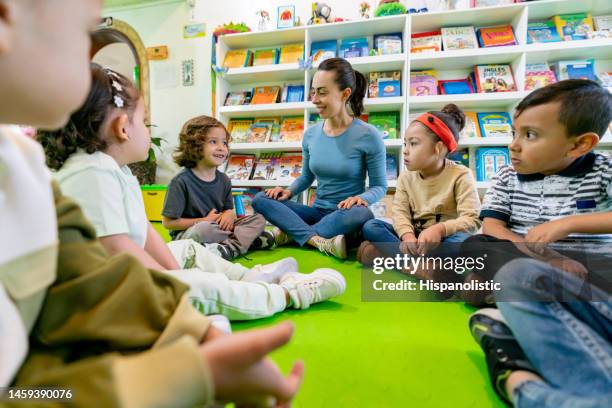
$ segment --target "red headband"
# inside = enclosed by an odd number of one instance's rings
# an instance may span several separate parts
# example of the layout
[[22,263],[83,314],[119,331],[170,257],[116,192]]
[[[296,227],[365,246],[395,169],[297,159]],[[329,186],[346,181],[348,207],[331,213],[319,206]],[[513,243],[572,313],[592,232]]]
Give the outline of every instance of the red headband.
[[425,113],[421,115],[415,120],[423,124],[427,127],[436,135],[440,138],[442,142],[446,145],[450,152],[454,152],[457,147],[457,143],[454,137],[452,132],[446,124],[436,116],[429,113]]

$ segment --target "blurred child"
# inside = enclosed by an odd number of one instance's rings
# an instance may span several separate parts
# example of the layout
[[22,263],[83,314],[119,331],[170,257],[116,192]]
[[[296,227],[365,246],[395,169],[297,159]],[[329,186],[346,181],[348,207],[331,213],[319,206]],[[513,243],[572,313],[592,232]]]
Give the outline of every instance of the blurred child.
[[232,186],[229,177],[216,169],[227,160],[229,152],[228,146],[230,137],[229,133],[222,123],[211,117],[199,116],[186,122],[181,131],[175,158],[176,163],[184,168],[169,184],[162,213],[164,227],[170,230],[170,234],[174,240],[181,239],[192,239],[201,244],[219,243],[216,248],[224,259],[229,260],[246,253],[250,248],[257,249],[271,248],[274,243],[273,233],[264,230],[265,220],[261,214],[249,215],[236,219],[232,194]]
[[[25,136],[12,134],[0,126],[0,248],[0,324],[11,336],[0,336],[0,386],[64,388],[72,391],[71,405],[80,406],[201,406],[217,400],[258,403],[272,397],[281,405],[289,402],[297,391],[303,371],[298,363],[286,379],[265,355],[289,341],[292,331],[291,325],[284,324],[268,329],[225,336],[210,326],[210,321],[189,304],[186,286],[166,274],[144,268],[134,257],[124,254],[110,258],[95,236],[95,232],[74,202],[62,195],[45,166],[41,147]],[[61,127],[84,100],[91,78],[89,69],[90,33],[99,25],[101,1],[95,0],[0,0],[0,123],[27,124],[43,128]]]
[[[364,225],[363,232],[365,240],[359,248],[358,259],[365,265],[371,265],[375,257],[384,256],[394,256],[399,253],[415,256],[426,254],[441,242],[458,244],[477,231],[480,226],[478,215],[480,204],[475,182],[470,169],[447,159],[448,154],[455,151],[460,134],[465,124],[465,115],[455,104],[448,104],[440,111],[428,112],[418,117],[407,129],[404,144],[404,162],[407,169],[399,177],[393,202],[392,213],[393,225],[378,219],[370,220]],[[453,252],[449,245],[449,251]]]

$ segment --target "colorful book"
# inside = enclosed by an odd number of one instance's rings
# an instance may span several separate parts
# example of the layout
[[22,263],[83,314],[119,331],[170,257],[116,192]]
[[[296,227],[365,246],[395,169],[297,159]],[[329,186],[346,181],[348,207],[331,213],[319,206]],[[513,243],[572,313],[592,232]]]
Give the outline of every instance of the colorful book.
[[387,181],[392,181],[397,180],[398,176],[398,168],[397,153],[386,153],[386,177]]
[[436,31],[426,32],[412,34],[411,39],[411,53],[430,52],[438,52],[442,50],[442,40],[441,31],[440,30]]
[[252,96],[252,91],[239,91],[237,92],[228,92],[224,104],[226,106],[236,106],[249,104],[251,100]]
[[301,153],[284,153],[279,160],[279,175],[277,181],[291,182],[301,176],[302,170],[303,159]]
[[245,215],[253,215],[255,212],[252,206],[252,203],[255,196],[258,193],[263,189],[260,188],[244,188],[239,190],[242,192],[241,197],[243,205],[245,211]]
[[282,46],[280,50],[279,64],[296,63],[300,60],[304,60],[304,44],[300,43],[301,44],[293,44]]
[[359,38],[345,39],[341,41],[339,57],[347,59],[348,58],[364,57],[369,55],[369,47],[368,43],[367,38],[363,37],[364,38]]
[[271,48],[269,49],[262,49],[254,51],[253,62],[253,66],[273,65],[277,63],[278,55],[278,48]]
[[460,149],[448,154],[447,158],[451,161],[469,168],[469,150],[467,149]]
[[276,181],[279,175],[280,165],[279,167],[280,157],[281,153],[262,153],[256,163],[252,178],[254,180],[261,180]]
[[250,127],[254,122],[252,119],[241,119],[239,120],[230,120],[228,124],[228,131],[230,132],[231,138],[232,143],[243,143],[247,142],[248,134]]
[[397,139],[398,137],[399,112],[372,112],[369,116],[368,123],[372,125],[377,128],[381,135],[383,139]]
[[512,122],[510,116],[507,112],[479,112],[477,115],[479,125],[482,137],[486,138],[497,137],[512,137]]
[[370,72],[369,77],[369,98],[375,98],[385,96],[401,96],[401,71],[390,71],[388,72]]
[[315,113],[311,113],[309,116],[308,126],[310,127],[316,124],[322,120],[319,114]]
[[594,30],[592,15],[589,13],[576,13],[574,14],[567,14],[555,16],[551,19],[556,26],[559,37],[566,41],[573,40],[589,39],[589,33]]
[[491,65],[477,65],[475,68],[475,79],[478,93],[503,92],[517,91],[512,70],[510,65],[504,64],[495,64]]
[[484,147],[476,149],[476,169],[477,181],[490,181],[496,173],[504,166],[509,165],[510,159],[508,148],[502,147]]
[[255,155],[249,154],[233,154],[229,157],[225,172],[225,174],[232,180],[249,180],[252,171],[254,166],[255,160]]
[[304,85],[286,85],[283,89],[281,101],[284,102],[302,102],[304,99]]
[[477,31],[477,35],[480,47],[484,47],[509,46],[517,44],[512,25],[507,25],[479,28]]
[[258,121],[250,126],[247,136],[247,143],[263,143],[268,141],[271,133],[272,128],[272,124],[268,123],[262,123]]
[[438,83],[440,94],[467,94],[475,92],[467,79],[457,79],[455,80],[439,80]]
[[554,23],[550,20],[547,21],[531,22],[528,23],[527,33],[527,37],[528,43],[538,43],[557,42],[561,41],[556,27]]
[[380,55],[384,55],[401,54],[403,50],[402,48],[403,42],[403,33],[390,33],[388,34],[378,34],[373,36],[373,44],[377,54]]
[[239,50],[232,50],[228,51],[225,57],[223,64],[223,68],[235,68],[246,67],[251,65],[253,56],[251,51],[247,49],[243,49]]
[[588,79],[597,81],[597,77],[595,73],[595,62],[592,58],[588,60],[559,61],[553,64],[552,68],[555,73],[557,78],[559,81],[569,79]]
[[553,83],[557,82],[555,74],[549,67],[548,63],[536,63],[534,64],[526,64],[525,81],[525,90],[529,91],[543,87]]
[[313,42],[311,45],[311,55],[313,59],[313,63],[319,63],[327,59],[336,57],[337,53],[337,40],[327,40],[325,41]]
[[465,111],[467,112],[464,112],[466,120],[466,123],[460,135],[460,139],[469,138],[481,138],[482,136],[480,130],[479,121],[476,112]]
[[281,88],[280,86],[265,86],[263,87],[258,87],[254,88],[253,92],[253,96],[251,102],[252,105],[257,104],[269,104],[276,103],[280,94]]
[[410,96],[417,96],[438,95],[438,85],[437,72],[433,70],[428,70],[424,71],[412,71],[410,74]]
[[288,117],[284,118],[280,126],[280,141],[285,142],[292,142],[301,141],[303,137],[304,129],[304,116],[296,116],[294,117]]
[[311,207],[312,207],[316,198],[316,188],[311,188],[308,190],[307,199],[307,205]]
[[602,15],[600,16],[594,16],[593,19],[594,27],[596,31],[608,31],[608,32],[612,31],[612,15]]
[[464,26],[462,27],[447,27],[441,29],[442,41],[444,50],[473,49],[478,48],[478,41],[473,26]]

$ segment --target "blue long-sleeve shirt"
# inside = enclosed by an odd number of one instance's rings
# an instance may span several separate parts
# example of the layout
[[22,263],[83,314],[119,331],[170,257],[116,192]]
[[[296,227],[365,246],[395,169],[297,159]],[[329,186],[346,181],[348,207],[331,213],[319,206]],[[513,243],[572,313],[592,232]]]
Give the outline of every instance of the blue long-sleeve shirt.
[[[316,199],[314,203],[315,208],[336,209],[338,203],[352,196],[359,196],[370,204],[375,203],[383,197],[387,190],[386,171],[386,157],[384,144],[378,130],[374,127],[358,119],[354,119],[345,132],[340,135],[333,137],[324,134],[322,121],[305,132],[302,144],[303,156],[303,162],[302,175],[293,182],[289,188],[295,195],[309,188],[316,179],[317,183]],[[366,172],[369,178],[369,189],[365,191],[366,177]]]

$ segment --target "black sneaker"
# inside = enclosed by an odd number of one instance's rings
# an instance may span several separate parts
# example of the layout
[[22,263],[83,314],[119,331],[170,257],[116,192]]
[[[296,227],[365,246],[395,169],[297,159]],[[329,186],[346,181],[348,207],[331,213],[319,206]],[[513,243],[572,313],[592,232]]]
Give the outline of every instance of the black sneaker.
[[511,330],[506,323],[498,309],[487,308],[479,310],[471,315],[469,321],[469,326],[473,337],[483,350],[485,354],[490,378],[494,389],[499,396],[505,401],[510,403],[505,387],[506,381],[512,372],[520,370],[529,371],[538,374],[528,360],[513,334]]
[[271,231],[265,230],[261,235],[254,240],[250,248],[251,249],[271,249],[276,246],[274,234]]
[[219,244],[218,243],[217,248],[221,256],[226,260],[230,261],[238,256],[240,254],[235,251],[228,245],[224,244]]

